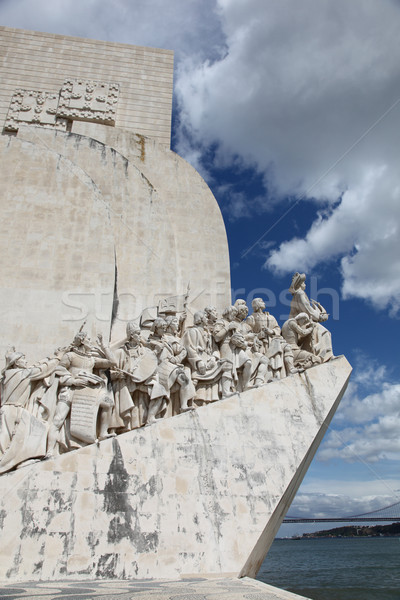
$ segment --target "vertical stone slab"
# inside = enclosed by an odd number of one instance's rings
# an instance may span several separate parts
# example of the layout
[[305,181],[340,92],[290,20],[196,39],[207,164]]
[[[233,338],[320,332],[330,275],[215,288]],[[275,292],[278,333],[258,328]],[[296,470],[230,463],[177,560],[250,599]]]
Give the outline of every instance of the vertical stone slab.
[[193,312],[211,303],[222,309],[230,302],[229,254],[224,224],[215,198],[198,173],[182,159],[169,150],[172,103],[173,55],[171,51],[55,35],[0,27],[0,70],[4,84],[0,91],[0,118],[4,125],[0,145],[3,161],[0,177],[2,224],[0,232],[0,296],[4,326],[0,335],[0,353],[3,357],[8,345],[17,345],[32,362],[52,353],[54,346],[67,344],[85,319],[91,336],[100,330],[105,336],[124,337],[127,320],[138,320],[143,309],[156,304],[162,297],[183,295],[191,284],[187,325]]
[[17,138],[2,136],[0,140],[2,169],[1,173],[0,274],[0,317],[1,321],[0,350],[2,358],[8,345],[13,344],[25,353],[31,362],[51,354],[55,348],[69,343],[82,322],[81,301],[95,304],[95,289],[109,290],[109,305],[104,307],[105,320],[100,323],[90,322],[91,333],[95,334],[96,329],[108,335],[110,331],[115,274],[114,245],[106,207],[102,201],[101,192],[83,169],[49,148]]
[[[6,169],[0,176],[5,192],[0,201],[5,217],[0,245],[4,275],[0,273],[0,286],[6,289],[3,306],[7,328],[0,336],[0,350],[3,354],[8,344],[17,344],[33,360],[41,359],[57,345],[68,343],[85,318],[92,335],[99,330],[107,337],[112,326],[112,339],[125,337],[126,321],[138,319],[143,309],[157,304],[161,298],[184,294],[190,282],[189,309],[193,312],[213,303],[221,311],[230,301],[229,252],[224,224],[217,202],[203,179],[186,161],[153,141],[117,130],[115,135],[104,135],[104,131],[115,130],[97,124],[100,140],[82,135],[20,124],[17,138],[0,137]],[[42,240],[47,240],[48,255],[42,254],[41,272],[46,274],[48,283],[42,285],[42,296],[31,297],[37,278],[36,270],[27,270],[24,264],[31,264],[35,255],[32,249],[16,261],[20,249],[14,249],[35,221],[25,222],[34,204],[41,215],[37,226]],[[33,347],[39,337],[38,333],[26,344],[26,332],[34,322],[38,331],[46,319],[39,346],[33,354]],[[75,214],[66,200],[70,195],[83,211]],[[25,197],[23,210],[13,202],[13,194]],[[43,157],[55,157],[40,174]],[[60,230],[69,231],[59,251]],[[73,255],[76,272],[64,266]],[[19,221],[19,230],[15,231],[7,224]],[[96,207],[96,229],[94,216],[89,218],[92,207]],[[15,246],[9,244],[10,232],[14,235]],[[52,309],[41,312],[42,303]],[[10,176],[16,168],[18,172],[17,179]],[[18,152],[25,142],[24,152]],[[81,245],[84,238],[88,246]]]

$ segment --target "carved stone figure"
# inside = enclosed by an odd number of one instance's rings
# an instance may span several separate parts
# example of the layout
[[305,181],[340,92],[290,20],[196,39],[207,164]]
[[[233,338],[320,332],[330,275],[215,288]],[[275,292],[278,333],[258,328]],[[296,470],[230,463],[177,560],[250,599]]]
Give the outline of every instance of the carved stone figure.
[[237,299],[235,305],[237,312],[234,321],[238,323],[236,333],[242,335],[247,345],[246,352],[250,358],[252,363],[250,382],[257,386],[264,384],[266,382],[268,370],[269,360],[265,353],[261,352],[258,342],[257,344],[256,336],[247,320],[248,314],[248,307],[244,299]]
[[164,389],[165,393],[165,397],[171,400],[171,394],[175,391],[179,391],[179,409],[181,413],[191,409],[189,403],[195,396],[195,389],[192,381],[190,377],[190,372],[186,371],[182,361],[186,358],[186,351],[177,336],[177,332],[179,327],[179,319],[175,316],[170,316],[165,320],[161,318],[156,318],[152,326],[152,332],[147,341],[147,346],[157,354],[158,364],[157,370],[159,383]]
[[190,290],[190,284],[188,283],[187,289],[185,294],[178,295],[165,298],[159,301],[158,308],[158,316],[167,320],[167,328],[170,321],[170,317],[175,317],[178,321],[178,328],[176,333],[180,336],[183,332],[187,315],[187,306]]
[[216,343],[207,327],[207,321],[205,312],[199,311],[194,314],[194,325],[186,330],[182,338],[182,343],[187,351],[187,360],[191,369],[192,380],[196,387],[195,404],[200,406],[205,403],[218,400],[223,394],[221,379],[224,372],[230,373],[232,366],[230,362],[225,360],[221,360]]
[[218,319],[218,314],[217,309],[213,306],[208,306],[204,308],[205,320],[205,325],[207,329],[210,333],[213,333],[214,326]]
[[[290,290],[293,296],[290,316],[281,329],[275,317],[266,311],[262,297],[252,300],[253,313],[249,316],[245,300],[239,299],[219,317],[215,307],[209,306],[194,314],[194,324],[180,336],[186,317],[189,287],[185,296],[167,298],[160,302],[157,312],[164,311],[164,317],[151,316],[151,333],[147,339],[138,325],[128,322],[126,338],[112,344],[113,351],[105,347],[100,336],[97,345],[93,345],[85,332],[79,331],[69,348],[57,351],[54,355],[28,368],[23,354],[11,349],[6,356],[6,365],[1,377],[0,442],[0,474],[27,461],[71,450],[107,437],[153,423],[159,418],[171,416],[288,375],[293,375],[333,357],[330,334],[322,324],[329,316],[319,303],[308,299],[305,289],[305,274],[295,273]],[[107,378],[106,369],[110,369],[112,391]]]
[[293,276],[291,285],[289,290],[293,297],[291,303],[290,318],[294,318],[301,313],[306,313],[312,322],[317,324],[312,330],[311,334],[303,341],[303,348],[321,358],[323,363],[329,360],[333,357],[331,334],[321,323],[325,322],[328,318],[328,314],[319,302],[312,300],[310,301],[305,291],[306,286],[305,282],[306,274],[300,274],[296,272]]
[[[0,473],[6,472],[17,465],[34,458],[43,457],[46,453],[47,434],[48,428],[45,418],[51,403],[56,404],[56,388],[53,384],[54,380],[53,374],[59,365],[61,353],[57,352],[54,357],[47,359],[33,366],[28,367],[24,354],[11,349],[6,355],[6,366],[2,372],[1,385],[0,434]],[[46,397],[46,392],[53,398]]]
[[282,335],[291,347],[293,352],[294,364],[303,368],[304,369],[323,362],[322,358],[304,349],[302,345],[304,340],[311,335],[315,324],[311,321],[306,313],[300,313],[294,318],[289,318],[282,327]]
[[254,333],[259,333],[263,330],[267,330],[268,335],[270,338],[276,335],[280,335],[280,328],[274,316],[265,310],[265,301],[261,298],[253,298],[252,304],[253,314],[247,317],[246,321]]
[[248,317],[246,322],[257,336],[255,342],[255,344],[259,349],[268,359],[268,367],[269,379],[283,378],[288,374],[294,374],[300,371],[294,367],[293,354],[291,347],[281,335],[281,330],[274,316],[265,311],[265,304],[262,298],[255,298],[252,302],[253,314]]
[[158,362],[155,353],[144,345],[141,336],[140,328],[136,324],[129,322],[127,326],[127,340],[122,347],[114,352],[117,363],[117,368],[111,368],[111,379],[113,383],[114,399],[114,406],[111,413],[109,428],[116,432],[127,431],[153,422],[165,407],[165,389],[158,384],[157,370]]
[[[250,380],[252,372],[252,361],[250,357],[247,353],[247,343],[244,335],[239,330],[239,322],[236,318],[239,310],[234,306],[229,306],[222,312],[222,318],[217,320],[214,326],[214,339],[219,345],[221,358],[229,361],[232,365],[232,369],[231,373],[225,373],[223,383],[224,389],[223,393],[224,397],[228,395],[238,388],[242,391],[250,387]],[[240,374],[241,382],[239,379]]]
[[[98,337],[100,348],[106,358],[94,357],[95,349],[92,345],[86,332],[81,331],[75,336],[70,350],[65,353],[59,365],[66,371],[60,379],[61,388],[53,421],[50,427],[48,439],[48,456],[52,456],[56,448],[57,443],[65,451],[85,444],[92,443],[98,438],[105,439],[108,435],[110,416],[110,410],[113,405],[112,395],[107,390],[107,378],[92,373],[94,369],[106,369],[112,365],[116,365],[116,361],[110,350],[103,345],[101,336]],[[97,416],[100,409],[100,430],[97,434]],[[69,414],[71,419],[66,421]]]

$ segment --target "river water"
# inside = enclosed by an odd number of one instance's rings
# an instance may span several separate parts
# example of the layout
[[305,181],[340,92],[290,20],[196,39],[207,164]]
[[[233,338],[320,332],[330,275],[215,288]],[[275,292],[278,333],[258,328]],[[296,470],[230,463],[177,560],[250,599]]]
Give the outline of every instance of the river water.
[[294,540],[275,540],[257,576],[258,580],[304,596],[313,600],[400,600],[400,538],[331,538],[329,539]]

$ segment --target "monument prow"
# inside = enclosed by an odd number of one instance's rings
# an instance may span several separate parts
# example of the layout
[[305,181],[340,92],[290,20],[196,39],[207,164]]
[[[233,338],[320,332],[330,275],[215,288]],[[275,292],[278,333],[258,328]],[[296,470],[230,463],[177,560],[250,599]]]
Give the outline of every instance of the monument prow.
[[111,578],[154,579],[175,579],[195,574],[205,576],[255,576],[291,503],[346,388],[351,369],[346,359],[341,356],[307,370],[168,419],[161,419],[151,426],[138,429],[4,475],[0,479],[1,497],[0,508],[3,524],[0,569],[0,580],[39,580]]

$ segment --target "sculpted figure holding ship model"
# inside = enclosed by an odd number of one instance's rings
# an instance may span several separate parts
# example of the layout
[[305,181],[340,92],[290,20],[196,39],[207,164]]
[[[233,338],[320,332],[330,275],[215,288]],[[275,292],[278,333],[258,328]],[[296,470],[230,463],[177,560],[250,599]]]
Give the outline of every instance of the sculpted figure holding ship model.
[[312,332],[304,339],[302,347],[310,353],[320,357],[324,363],[333,358],[331,334],[322,324],[328,319],[328,314],[319,302],[314,300],[310,300],[305,291],[306,287],[305,280],[307,275],[296,272],[293,276],[291,285],[289,290],[292,295],[290,318],[294,318],[301,313],[305,313],[315,325],[312,329]]

